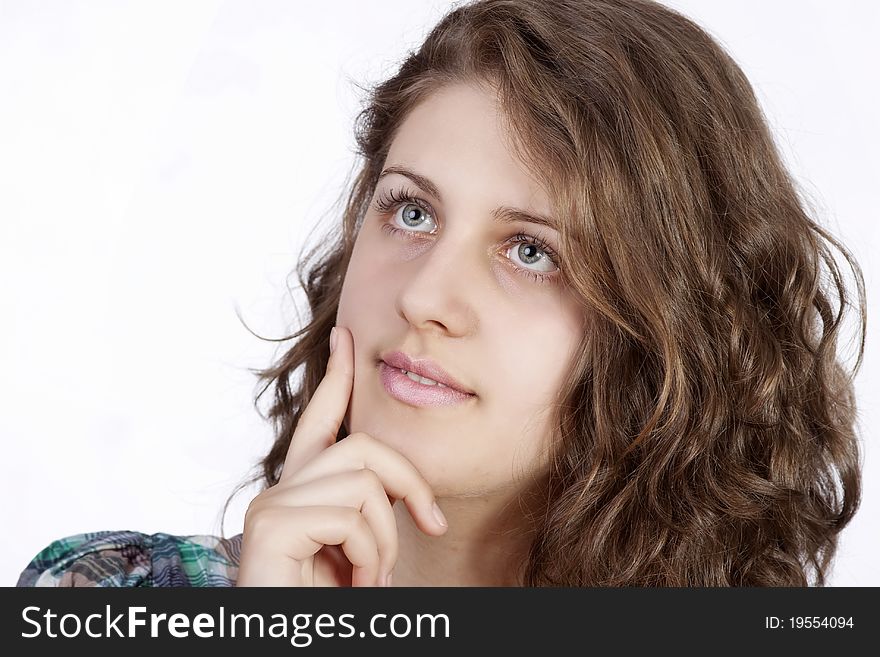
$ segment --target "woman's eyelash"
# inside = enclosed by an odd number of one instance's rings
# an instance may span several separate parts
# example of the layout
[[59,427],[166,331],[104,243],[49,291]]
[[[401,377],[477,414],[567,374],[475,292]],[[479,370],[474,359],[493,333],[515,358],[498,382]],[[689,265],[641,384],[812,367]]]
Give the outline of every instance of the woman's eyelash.
[[[416,205],[433,217],[433,211],[427,203],[406,189],[396,192],[393,188],[381,193],[376,199],[374,203],[376,210],[381,213],[388,213],[394,211],[402,205],[409,203]],[[556,253],[548,243],[541,237],[520,232],[509,239],[516,243],[528,243],[536,246],[559,268],[559,259]],[[532,270],[514,265],[517,270],[539,282],[554,282],[559,276],[559,271],[548,273]],[[409,231],[386,223],[382,225],[382,229],[393,234],[403,234],[407,236],[413,235],[414,231]]]
[[384,213],[394,210],[400,205],[408,203],[412,203],[417,205],[427,212],[432,213],[430,207],[421,199],[404,190],[398,194],[393,188],[384,192],[376,199],[375,204],[377,210]]

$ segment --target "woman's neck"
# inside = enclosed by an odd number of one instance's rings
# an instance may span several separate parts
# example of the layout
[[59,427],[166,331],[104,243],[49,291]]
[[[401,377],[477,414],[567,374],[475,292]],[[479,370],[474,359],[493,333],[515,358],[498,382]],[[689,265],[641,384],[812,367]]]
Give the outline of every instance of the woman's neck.
[[521,566],[528,552],[533,534],[518,495],[511,496],[438,498],[437,502],[447,519],[449,527],[443,536],[432,536],[424,533],[416,525],[403,501],[397,501],[393,507],[398,526],[399,540],[399,556],[393,571],[392,586],[521,586]]

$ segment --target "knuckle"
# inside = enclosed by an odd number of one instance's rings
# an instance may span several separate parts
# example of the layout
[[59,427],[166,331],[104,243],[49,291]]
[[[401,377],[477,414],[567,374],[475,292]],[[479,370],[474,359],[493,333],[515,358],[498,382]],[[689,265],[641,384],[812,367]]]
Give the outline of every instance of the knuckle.
[[367,468],[363,468],[358,470],[355,476],[358,478],[360,486],[367,489],[374,490],[378,488],[384,491],[384,487],[378,474],[374,470]]
[[363,432],[356,432],[349,435],[346,440],[350,446],[360,449],[369,449],[370,447],[375,441],[370,435]]
[[364,519],[359,510],[349,507],[342,507],[342,521],[348,533],[352,533],[360,531],[364,528],[365,523]]
[[245,516],[244,523],[250,534],[263,534],[267,532],[269,527],[274,525],[273,518],[274,514],[273,509],[262,504],[253,504],[253,502],[246,512]]
[[305,425],[312,426],[320,433],[335,437],[338,432],[340,425],[340,421],[332,417],[325,415],[317,415],[314,407],[309,405],[303,413],[298,424],[300,426]]
[[245,515],[245,519],[251,518],[260,512],[264,505],[264,499],[261,494],[253,498],[250,502],[246,510]]
[[352,366],[343,360],[341,361],[337,359],[329,358],[327,366],[327,372],[331,372],[335,374],[350,377],[353,373]]

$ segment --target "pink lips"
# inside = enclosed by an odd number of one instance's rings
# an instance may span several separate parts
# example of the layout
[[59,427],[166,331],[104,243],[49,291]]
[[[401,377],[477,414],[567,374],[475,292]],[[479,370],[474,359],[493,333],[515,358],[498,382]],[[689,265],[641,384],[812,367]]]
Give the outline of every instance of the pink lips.
[[401,351],[391,351],[382,355],[381,360],[392,367],[402,369],[436,381],[465,394],[473,395],[474,391],[458,381],[438,364],[429,358],[412,358]]
[[439,407],[456,405],[474,399],[476,395],[463,392],[454,388],[423,384],[411,379],[398,368],[394,367],[381,360],[379,366],[380,376],[383,386],[389,395],[402,402],[419,407]]

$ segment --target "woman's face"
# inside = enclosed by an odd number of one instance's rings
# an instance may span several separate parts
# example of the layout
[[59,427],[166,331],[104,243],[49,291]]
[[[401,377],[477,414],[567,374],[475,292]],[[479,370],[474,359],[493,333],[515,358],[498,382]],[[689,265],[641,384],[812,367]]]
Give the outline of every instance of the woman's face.
[[[476,496],[501,491],[524,477],[544,470],[551,431],[550,408],[584,332],[581,306],[558,278],[565,265],[550,259],[559,242],[555,229],[518,218],[508,222],[493,218],[506,207],[549,218],[549,200],[539,185],[507,148],[493,96],[475,87],[458,83],[434,93],[412,111],[392,142],[381,177],[360,230],[344,283],[336,322],[353,334],[355,365],[352,398],[345,420],[349,432],[365,432],[393,447],[412,461],[441,496]],[[413,382],[381,360],[395,350],[415,360],[431,359],[474,395],[442,404],[443,389]],[[400,171],[407,170],[430,181],[427,185],[418,183]],[[437,406],[421,400],[432,395],[442,400]],[[406,196],[419,199],[423,206],[411,201],[399,201]],[[541,238],[550,249],[543,248],[534,238]],[[387,198],[384,210],[376,206]]]

